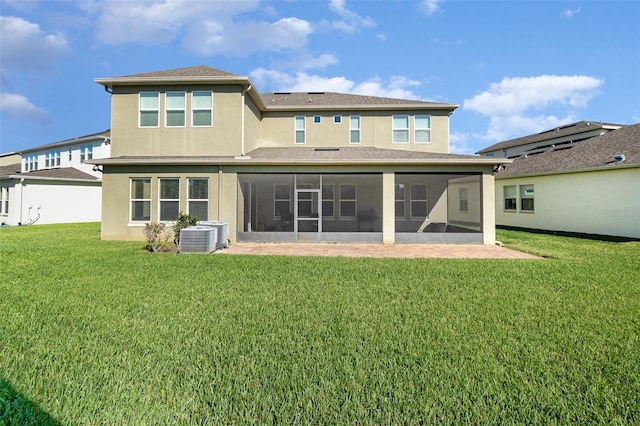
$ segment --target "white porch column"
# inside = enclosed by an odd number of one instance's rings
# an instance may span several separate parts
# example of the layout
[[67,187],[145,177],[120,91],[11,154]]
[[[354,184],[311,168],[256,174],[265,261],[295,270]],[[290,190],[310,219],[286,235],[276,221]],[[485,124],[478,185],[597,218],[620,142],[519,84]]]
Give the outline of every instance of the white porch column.
[[383,244],[391,244],[395,243],[395,172],[383,172],[383,186],[382,190],[383,194],[382,229],[383,237]]
[[482,223],[483,243],[487,245],[495,245],[495,225],[496,221],[495,210],[495,180],[493,175],[489,173],[483,173],[482,178]]

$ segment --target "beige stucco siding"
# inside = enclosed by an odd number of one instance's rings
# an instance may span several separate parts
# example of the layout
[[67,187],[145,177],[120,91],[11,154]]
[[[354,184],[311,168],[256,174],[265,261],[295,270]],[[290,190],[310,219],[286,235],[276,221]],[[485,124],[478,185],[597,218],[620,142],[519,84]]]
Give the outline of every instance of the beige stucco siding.
[[209,220],[217,220],[219,210],[218,199],[219,183],[218,166],[187,167],[183,166],[139,166],[134,169],[116,166],[105,167],[103,180],[102,229],[102,239],[109,240],[145,240],[142,231],[146,222],[131,222],[130,217],[130,178],[151,178],[151,217],[150,222],[159,222],[159,178],[180,178],[180,211],[187,213],[187,199],[188,195],[187,178],[205,177],[209,179]]
[[[138,87],[124,87],[115,87],[112,99],[112,124],[111,134],[112,144],[111,153],[112,157],[127,156],[138,156],[233,155],[241,155],[242,115],[241,86],[186,86],[156,87],[152,86]],[[213,90],[213,125],[209,127],[191,127],[191,92],[198,90]],[[186,91],[186,127],[169,128],[165,127],[165,95],[167,91]],[[139,128],[139,93],[141,92],[160,92],[159,128]]]
[[[387,149],[410,150],[415,151],[449,153],[449,116],[439,111],[396,111],[392,112],[358,111],[299,112],[267,112],[262,115],[262,133],[261,146],[268,147],[295,146],[294,116],[305,116],[305,146],[319,147],[366,146]],[[393,115],[410,115],[410,143],[392,143],[393,132],[392,119]],[[431,143],[414,143],[414,115],[431,115]],[[360,116],[360,144],[350,144],[350,116]],[[338,124],[334,123],[334,115],[342,115],[342,121]],[[314,123],[313,117],[317,115],[321,117],[321,123]]]
[[[496,180],[496,221],[497,225],[547,230],[640,238],[640,168],[632,168],[519,178]],[[518,210],[514,212],[504,211],[503,188],[507,185],[525,185],[534,184],[535,212],[521,212],[518,197]]]

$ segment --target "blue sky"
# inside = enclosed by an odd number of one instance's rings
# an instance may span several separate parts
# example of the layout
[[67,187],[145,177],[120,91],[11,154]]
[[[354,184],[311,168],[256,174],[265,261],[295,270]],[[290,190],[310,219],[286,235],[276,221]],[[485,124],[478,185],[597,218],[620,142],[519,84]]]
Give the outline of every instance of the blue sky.
[[494,143],[582,120],[630,124],[640,122],[640,1],[360,1],[337,0],[327,1],[179,1],[175,0],[139,1],[110,0],[58,1],[0,0],[0,153],[6,153],[105,130],[110,127],[110,96],[93,79],[198,65],[206,65],[250,77],[260,91],[332,91],[460,104],[451,118],[451,152],[471,154]]

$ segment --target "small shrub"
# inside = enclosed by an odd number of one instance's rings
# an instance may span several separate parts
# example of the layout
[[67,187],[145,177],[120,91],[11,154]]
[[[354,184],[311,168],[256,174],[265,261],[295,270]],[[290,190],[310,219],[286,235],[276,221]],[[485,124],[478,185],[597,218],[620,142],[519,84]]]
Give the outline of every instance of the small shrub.
[[147,239],[148,245],[149,250],[153,252],[157,252],[165,246],[167,242],[171,237],[170,232],[166,231],[164,223],[147,223],[144,228],[143,233]]
[[197,225],[198,219],[197,217],[184,214],[181,211],[176,217],[176,222],[173,226],[174,239],[174,243],[179,246],[180,232],[181,230],[189,226],[193,226]]

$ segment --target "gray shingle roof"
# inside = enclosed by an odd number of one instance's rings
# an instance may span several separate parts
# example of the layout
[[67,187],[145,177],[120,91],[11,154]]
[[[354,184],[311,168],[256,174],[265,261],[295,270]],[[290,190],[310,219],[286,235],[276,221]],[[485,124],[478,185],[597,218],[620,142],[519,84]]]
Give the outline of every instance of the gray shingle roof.
[[593,131],[598,129],[611,128],[618,128],[623,125],[618,124],[587,121],[582,121],[555,128],[538,133],[497,143],[479,151],[478,154],[525,145],[537,142],[565,137],[574,134],[578,139],[580,134]]
[[10,176],[23,177],[27,179],[32,178],[60,179],[65,180],[74,180],[99,181],[99,179],[94,176],[81,171],[75,168],[71,167],[48,169],[38,170],[22,173],[20,173],[21,165],[17,164],[15,165],[0,167],[0,176]]
[[147,78],[170,77],[221,77],[234,76],[239,77],[239,75],[204,65],[203,65],[189,67],[179,68],[160,71],[143,73],[123,76],[115,78]]
[[[622,127],[599,136],[575,143],[542,149],[533,151],[514,159],[512,164],[508,165],[496,174],[496,178],[501,178],[559,173],[589,169],[602,169],[637,165],[640,168],[640,124],[636,124]],[[617,165],[614,160],[614,155],[624,154],[625,160]]]
[[16,163],[10,165],[0,166],[0,176],[4,176],[13,175],[21,172],[21,163]]
[[[357,161],[376,160],[380,161],[391,160],[417,160],[421,159],[430,160],[477,160],[482,158],[477,156],[426,152],[421,152],[402,150],[383,149],[371,147],[345,147],[333,148],[321,147],[317,148],[311,147],[263,147],[250,152],[246,155],[254,159],[270,159],[274,160],[278,159],[292,161],[324,160],[349,161]],[[494,159],[498,164],[500,159]]]
[[267,108],[282,106],[338,106],[342,105],[347,106],[356,106],[361,105],[366,106],[377,105],[381,106],[398,105],[405,105],[409,106],[422,105],[426,107],[434,107],[449,106],[454,110],[458,105],[453,105],[434,102],[415,100],[390,98],[371,96],[330,92],[278,92],[261,94]]

